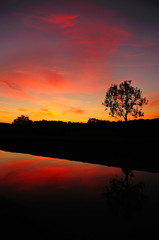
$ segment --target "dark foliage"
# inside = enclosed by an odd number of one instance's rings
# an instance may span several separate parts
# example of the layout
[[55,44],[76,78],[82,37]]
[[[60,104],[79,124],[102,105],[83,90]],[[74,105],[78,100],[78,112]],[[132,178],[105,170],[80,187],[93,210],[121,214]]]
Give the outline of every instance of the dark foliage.
[[131,86],[131,80],[128,81],[125,81],[119,85],[119,86],[115,84],[110,87],[106,93],[105,99],[103,103],[102,104],[107,108],[104,110],[110,109],[110,115],[113,117],[123,117],[126,122],[129,114],[136,118],[144,116],[144,114],[142,110],[143,105],[148,103],[147,99],[142,97],[142,91],[136,87]]
[[20,116],[15,119],[14,118],[13,124],[18,125],[19,125],[23,126],[24,124],[24,126],[29,125],[32,123],[32,119],[31,121],[28,116],[22,115]]
[[133,135],[137,137],[138,136],[158,136],[158,129],[159,119],[153,119],[149,120],[149,119],[144,120],[144,119],[128,121],[127,123],[121,121],[115,122],[106,121],[100,120],[94,118],[90,118],[87,123],[77,122],[50,121],[43,120],[41,121],[31,121],[28,117],[22,116],[14,120],[14,124],[0,123],[0,131],[5,133],[10,133],[14,132],[16,133],[21,132],[21,133],[26,131],[32,133],[44,134],[49,135],[58,134],[81,133],[85,134],[89,133],[96,133],[107,134],[109,133],[122,134],[122,136],[129,136],[133,137]]

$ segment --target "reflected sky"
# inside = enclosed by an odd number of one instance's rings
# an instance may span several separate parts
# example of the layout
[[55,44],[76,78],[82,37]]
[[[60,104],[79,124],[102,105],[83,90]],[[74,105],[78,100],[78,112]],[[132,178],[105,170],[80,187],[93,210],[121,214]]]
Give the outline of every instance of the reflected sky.
[[[82,227],[83,231],[95,231],[97,235],[104,231],[106,225],[109,232],[112,232],[114,228],[121,233],[129,232],[133,228],[142,233],[144,228],[149,232],[157,229],[157,222],[155,220],[159,213],[159,208],[158,204],[159,200],[159,174],[144,172],[123,170],[119,168],[111,167],[100,165],[43,157],[26,154],[15,153],[0,151],[0,210],[4,202],[3,198],[7,199],[6,205],[6,209],[13,205],[7,201],[12,201],[38,212],[45,221],[45,216],[56,217],[58,220],[70,222],[75,227],[82,223]],[[130,207],[140,208],[139,204],[134,204],[134,200],[140,200],[141,190],[145,199],[141,205],[141,209],[130,211]],[[122,213],[114,216],[112,207],[116,207],[116,202],[119,210],[118,213]],[[124,219],[123,215],[123,210],[128,210],[130,214],[128,219]],[[109,194],[109,204],[104,195],[108,189],[111,194]],[[120,202],[126,205],[119,208]],[[142,182],[143,188],[138,188]],[[133,201],[129,198],[133,195]],[[89,227],[85,224],[89,221]]]
[[[25,154],[6,152],[0,151],[0,194],[18,201],[29,201],[33,203],[38,201],[47,203],[54,202],[61,202],[64,204],[67,202],[72,203],[76,202],[85,203],[93,203],[104,204],[104,201],[102,197],[102,193],[107,185],[109,188],[110,180],[124,178],[125,180],[125,175],[122,169],[118,168],[80,162],[44,157],[36,156]],[[129,180],[138,185],[139,182],[144,182],[145,186],[145,191],[147,195],[154,196],[154,200],[159,194],[153,189],[158,189],[159,183],[159,178],[158,174],[137,171],[133,171],[134,177]]]
[[24,154],[8,153],[1,151],[0,154],[0,190],[6,194],[10,194],[14,193],[14,196],[18,195],[20,196],[24,195],[28,196],[28,193],[31,193],[31,198],[41,195],[51,194],[56,195],[61,195],[69,193],[68,195],[72,194],[81,198],[92,198],[92,195],[97,196],[101,192],[102,188],[109,180],[110,176],[116,177],[123,173],[122,172],[121,169],[98,165],[85,163],[52,158],[35,156]]

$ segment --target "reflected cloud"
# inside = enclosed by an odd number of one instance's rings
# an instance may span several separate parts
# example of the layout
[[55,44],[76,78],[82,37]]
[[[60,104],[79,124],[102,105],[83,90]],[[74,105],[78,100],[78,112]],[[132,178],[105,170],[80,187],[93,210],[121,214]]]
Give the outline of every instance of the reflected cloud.
[[0,191],[2,194],[5,193],[11,194],[13,196],[22,196],[22,195],[33,198],[33,199],[38,197],[48,195],[56,197],[59,195],[65,197],[67,194],[68,198],[77,196],[85,201],[86,195],[89,200],[93,195],[98,196],[98,195],[103,187],[103,184],[110,175],[118,175],[121,169],[115,168],[111,168],[104,166],[92,164],[70,161],[61,159],[57,159],[27,155],[24,154],[8,153],[2,151],[0,154],[2,157],[0,164]]

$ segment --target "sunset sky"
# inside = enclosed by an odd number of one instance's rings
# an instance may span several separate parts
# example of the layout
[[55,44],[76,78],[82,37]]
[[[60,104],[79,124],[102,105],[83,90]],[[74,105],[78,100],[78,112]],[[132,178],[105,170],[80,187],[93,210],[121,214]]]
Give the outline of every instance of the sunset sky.
[[145,97],[149,100],[149,104],[144,107],[145,114],[144,118],[154,118],[159,117],[159,0],[91,0],[87,1],[56,0],[5,0],[0,5],[0,122],[11,122],[18,116],[22,114],[26,115],[33,120],[54,120],[87,122],[89,118],[96,118],[106,120],[113,120],[105,110],[101,103],[104,99],[106,91],[112,83],[120,83],[123,81],[131,79],[132,85],[141,88]]

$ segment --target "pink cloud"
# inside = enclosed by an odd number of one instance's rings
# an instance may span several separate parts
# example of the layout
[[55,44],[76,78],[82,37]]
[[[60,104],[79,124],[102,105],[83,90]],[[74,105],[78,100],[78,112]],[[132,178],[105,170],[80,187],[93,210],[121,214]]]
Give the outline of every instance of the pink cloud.
[[[130,32],[127,31],[116,26],[113,26],[98,20],[93,21],[85,18],[79,15],[73,15],[49,14],[42,17],[34,16],[29,17],[22,22],[27,26],[31,28],[35,28],[50,35],[57,36],[62,44],[62,48],[64,47],[68,49],[73,53],[80,53],[86,56],[90,56],[94,55],[97,56],[106,54],[109,55],[113,53],[120,44],[125,42],[129,40],[131,36]],[[72,20],[77,19],[76,24],[72,24]],[[70,26],[70,24],[71,28],[66,28]],[[93,53],[96,52],[96,54]]]
[[45,67],[39,65],[34,64],[34,68],[29,69],[27,73],[28,74],[24,73],[11,71],[6,72],[3,68],[2,77],[8,80],[0,80],[0,84],[2,88],[2,94],[7,97],[12,97],[16,99],[31,99],[35,98],[38,94],[43,94],[41,93],[48,94],[59,93],[72,92],[71,88],[71,84],[69,80],[65,75],[64,73],[51,68]]
[[59,23],[64,22],[66,21],[75,19],[81,15],[72,15],[62,14],[64,15],[60,14],[53,14],[51,15],[50,15],[45,18],[41,18],[43,21],[51,23]]
[[55,30],[59,35],[61,28],[61,30],[66,28],[73,27],[76,23],[76,19],[81,16],[80,15],[76,15],[70,14],[71,15],[65,14],[44,14],[44,16],[43,17],[30,15],[32,16],[26,16],[23,20],[23,24],[28,27],[30,28],[34,28],[45,32],[47,33],[51,33],[51,32],[55,34]]
[[[4,65],[0,67],[1,77],[0,84],[4,90],[0,93],[6,97],[21,100],[26,100],[30,101],[41,98],[41,95],[49,96],[57,94],[73,94],[90,93],[98,91],[105,87],[105,79],[110,76],[112,69],[109,58],[117,51],[119,45],[129,40],[131,34],[127,31],[117,26],[113,26],[101,19],[91,19],[86,13],[83,15],[76,12],[71,14],[52,13],[48,10],[42,14],[24,13],[21,20],[23,24],[21,34],[20,33],[20,27],[16,29],[17,33],[14,33],[14,49],[11,47],[5,49],[5,54]],[[84,111],[80,108],[70,107],[64,110],[76,113],[83,113]]]
[[20,90],[18,88],[13,85],[11,85],[13,84],[6,80],[0,80],[0,82],[6,84],[10,89],[15,90]]
[[59,24],[60,27],[63,28],[71,27],[75,25],[75,22],[73,20],[79,17],[81,15],[76,15],[60,14],[53,14],[49,15],[45,17],[41,18],[41,20],[47,23],[52,23]]
[[[3,78],[7,80],[8,86],[14,88],[14,86],[22,91],[29,94],[34,91],[35,94],[72,93],[76,93],[94,91],[101,88],[103,84],[100,79],[101,77],[110,75],[111,67],[109,63],[109,57],[116,51],[118,46],[123,42],[128,40],[130,36],[130,33],[115,26],[110,26],[97,20],[96,22],[84,19],[78,15],[63,15],[59,14],[47,15],[43,17],[28,18],[29,21],[24,23],[28,28],[35,28],[41,31],[42,37],[43,35],[43,31],[52,36],[53,42],[48,42],[47,38],[40,41],[35,38],[26,48],[17,49],[17,53],[9,57],[9,60],[4,69],[2,68]],[[73,20],[78,19],[75,25],[70,28],[61,29],[58,23],[64,23],[68,21],[75,21]],[[14,92],[13,96],[17,98],[18,94]],[[38,41],[39,45],[34,44]],[[54,46],[54,39],[56,42]],[[51,25],[55,22],[54,26]]]

